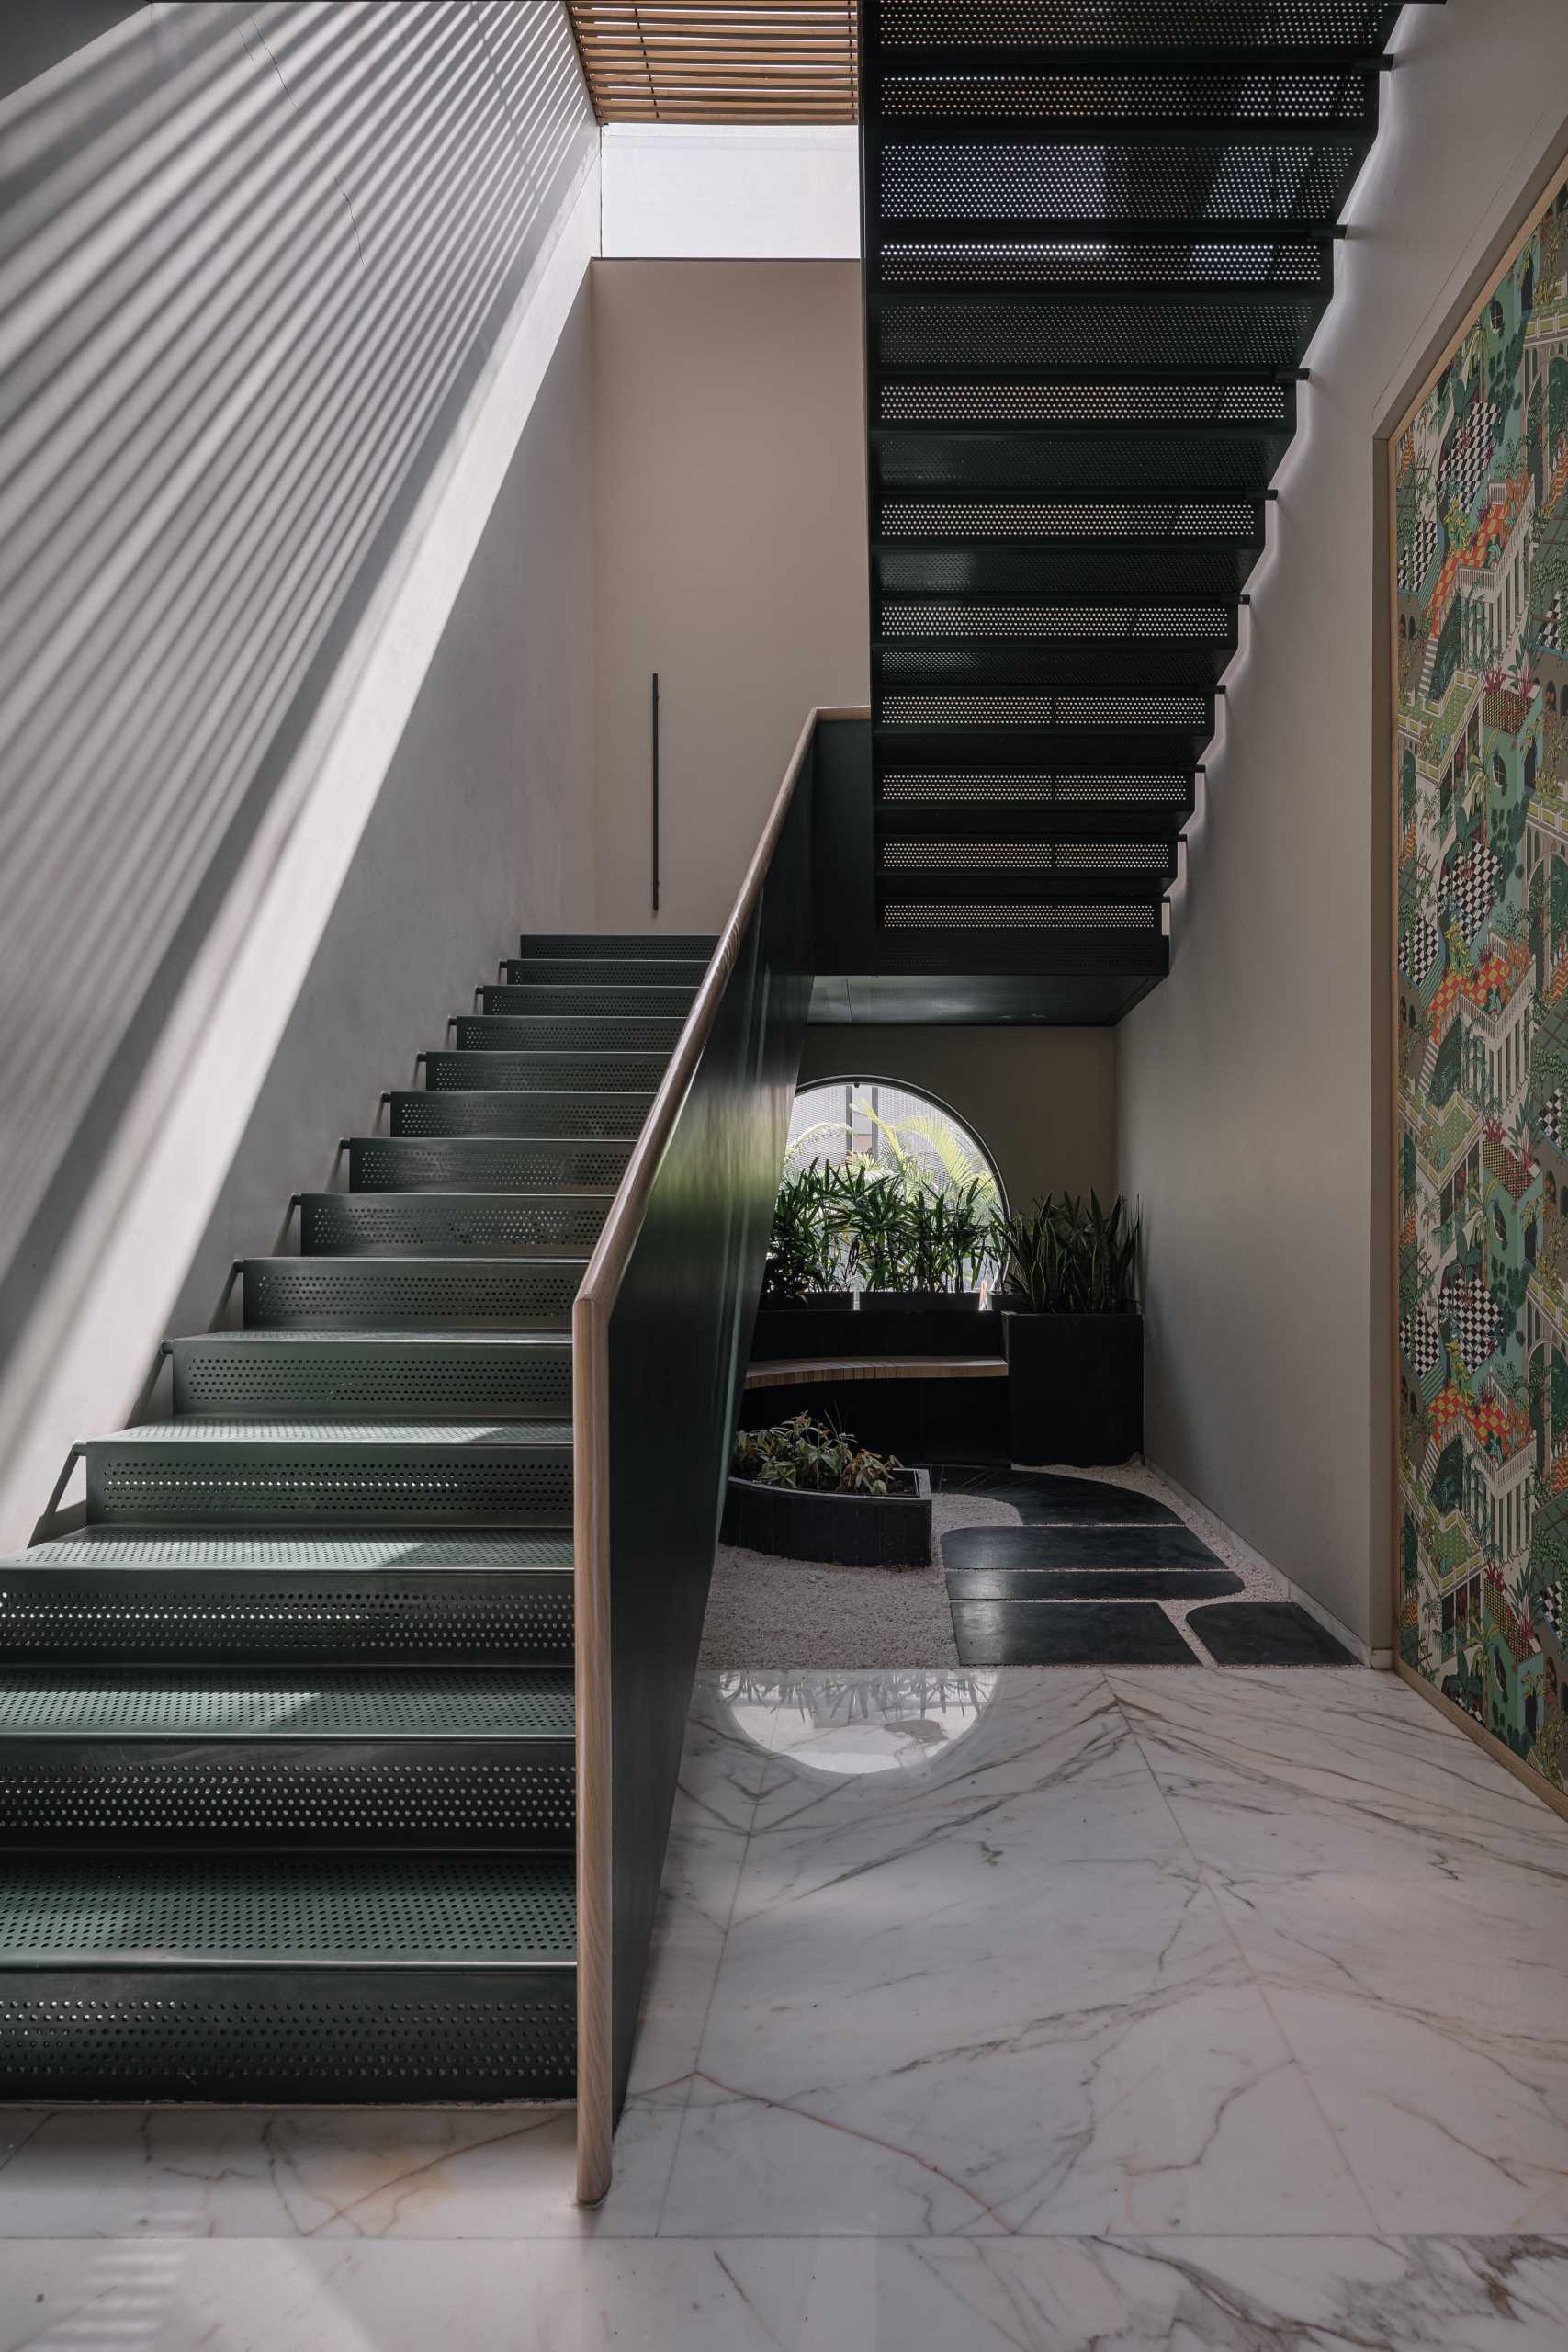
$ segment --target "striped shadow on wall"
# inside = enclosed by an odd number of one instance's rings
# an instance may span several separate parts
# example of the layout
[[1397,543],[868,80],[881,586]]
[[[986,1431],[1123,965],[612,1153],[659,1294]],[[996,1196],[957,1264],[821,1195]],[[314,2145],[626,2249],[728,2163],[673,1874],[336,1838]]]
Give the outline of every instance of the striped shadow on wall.
[[535,258],[594,151],[596,130],[565,11],[524,1],[356,0],[329,6],[276,3],[146,10],[0,106],[0,1331],[18,1328],[220,899]]

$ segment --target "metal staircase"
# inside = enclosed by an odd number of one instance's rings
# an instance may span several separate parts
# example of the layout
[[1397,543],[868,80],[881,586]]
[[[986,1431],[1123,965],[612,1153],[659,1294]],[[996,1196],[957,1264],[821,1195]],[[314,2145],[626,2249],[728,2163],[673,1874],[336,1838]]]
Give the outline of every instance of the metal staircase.
[[1400,14],[1398,0],[862,0],[863,144],[871,565],[875,894],[887,970],[905,965],[973,975],[974,1018],[985,1018],[986,975],[1034,973],[1042,984],[1036,1019],[1114,1019],[1168,970],[1164,911],[1250,568],[1263,547],[1268,487],[1295,430],[1301,359],[1331,296],[1336,224],[1376,133],[1382,47]]
[[346,1140],[347,1190],[299,1197],[299,1255],[248,1260],[240,1271],[241,1325],[170,1342],[172,1417],[85,1442],[85,1522],[0,1566],[0,2098],[30,2098],[408,2100],[571,2097],[576,2056],[571,1360],[570,1303],[714,944],[712,940],[530,939],[445,1048],[423,1056],[424,1087],[386,1096],[388,1132]]

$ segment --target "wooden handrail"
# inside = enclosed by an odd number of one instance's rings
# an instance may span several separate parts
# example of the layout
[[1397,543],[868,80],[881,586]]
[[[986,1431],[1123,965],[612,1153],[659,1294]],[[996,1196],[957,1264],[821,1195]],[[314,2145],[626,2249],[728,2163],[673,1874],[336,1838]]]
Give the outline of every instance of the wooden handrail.
[[870,718],[864,708],[814,708],[807,716],[735,902],[636,1143],[575,1300],[572,1315],[573,1363],[575,1702],[577,1789],[577,2194],[581,2203],[598,2203],[611,2184],[614,2108],[612,1893],[611,1574],[608,1339],[611,1317],[647,1211],[651,1187],[710,1035],[766,877],[819,720]]

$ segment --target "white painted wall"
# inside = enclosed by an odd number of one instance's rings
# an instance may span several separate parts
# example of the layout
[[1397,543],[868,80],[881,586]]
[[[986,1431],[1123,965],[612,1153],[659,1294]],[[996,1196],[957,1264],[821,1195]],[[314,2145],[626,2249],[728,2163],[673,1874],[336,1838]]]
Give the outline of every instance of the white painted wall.
[[[605,930],[717,930],[723,925],[809,707],[862,705],[870,698],[860,272],[850,263],[630,262],[604,259],[592,268],[596,386],[598,751],[597,920]],[[649,676],[661,677],[662,898],[657,925],[650,910]]]
[[1389,1359],[1373,1171],[1388,1114],[1374,1071],[1374,1010],[1388,988],[1372,927],[1385,883],[1379,816],[1387,775],[1373,754],[1373,435],[1389,424],[1432,335],[1560,138],[1568,106],[1568,18],[1562,0],[1456,0],[1404,13],[1376,150],[1351,202],[1333,304],[1307,358],[1312,372],[1252,597],[1173,916],[1173,972],[1122,1026],[1118,1058],[1120,1181],[1143,1204],[1148,1256],[1148,1451],[1155,1461],[1361,1636],[1386,1645]]
[[[572,410],[585,427],[590,414],[585,276],[599,238],[596,161],[535,265],[442,463],[426,489],[181,990],[180,997],[34,1310],[7,1354],[0,1385],[0,1553],[25,1541],[76,1439],[119,1426],[135,1402],[183,1288],[198,1325],[209,1319],[213,1242],[186,1283],[209,1227],[253,1250],[275,1247],[283,1205],[331,1142],[318,1128],[285,1176],[265,1159],[231,1173],[318,951],[335,921],[348,876],[568,322],[577,312]],[[468,970],[478,938],[455,939],[459,879],[472,894],[472,845],[457,814],[468,789],[494,870],[495,903],[473,898],[475,931],[499,931],[502,899],[516,900],[519,922],[589,905],[587,832],[538,816],[528,842],[521,729],[513,837],[495,842],[494,745],[483,782],[474,783],[481,705],[473,701],[468,730],[423,741],[427,789],[449,797],[446,818],[410,820],[428,870],[400,867],[387,905],[369,906],[360,880],[344,901],[367,924],[397,931],[407,979],[431,1017],[448,993],[447,964]],[[396,1077],[376,1068],[376,1012],[355,998],[302,1013],[291,1033],[323,1053],[322,1082],[367,1102]],[[495,650],[516,672],[512,716],[569,691],[574,673],[548,631],[530,647],[521,634]],[[565,609],[587,631],[587,482],[575,481],[583,557]],[[587,724],[540,730],[571,748],[578,771],[556,786],[587,799]],[[538,595],[551,595],[550,555],[534,548]],[[231,1215],[237,1198],[256,1214]]]
[[858,130],[851,127],[611,126],[603,130],[603,248],[605,257],[857,259],[861,249]]
[[471,1009],[474,984],[495,978],[498,958],[517,954],[519,932],[592,929],[593,902],[593,747],[592,346],[590,289],[582,282],[395,752],[170,1318],[173,1331],[201,1329],[212,1320],[237,1257],[298,1246],[298,1227],[283,1225],[292,1193],[333,1185],[339,1138],[381,1127],[380,1091],[418,1082],[413,1054],[442,1044],[448,1014]]

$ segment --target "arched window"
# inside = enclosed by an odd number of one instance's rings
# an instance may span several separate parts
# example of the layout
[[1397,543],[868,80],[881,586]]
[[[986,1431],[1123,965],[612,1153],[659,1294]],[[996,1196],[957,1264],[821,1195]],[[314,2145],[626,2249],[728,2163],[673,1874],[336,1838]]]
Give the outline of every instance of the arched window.
[[815,1159],[829,1164],[871,1162],[900,1174],[907,1183],[935,1191],[953,1191],[977,1180],[981,1209],[1007,1207],[998,1166],[981,1140],[946,1102],[902,1083],[871,1076],[852,1075],[807,1083],[797,1092],[792,1116],[784,1174],[793,1175]]

